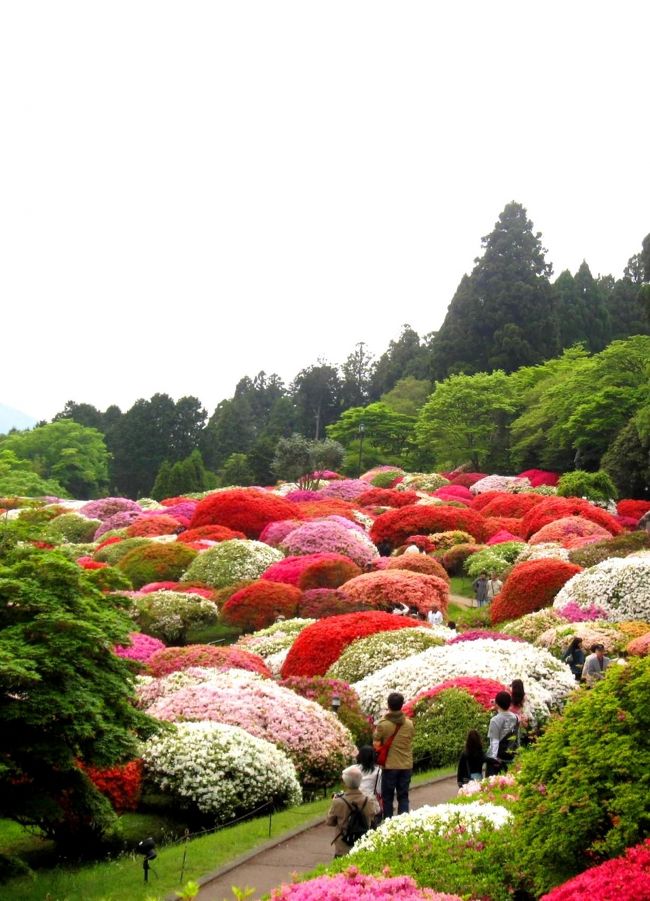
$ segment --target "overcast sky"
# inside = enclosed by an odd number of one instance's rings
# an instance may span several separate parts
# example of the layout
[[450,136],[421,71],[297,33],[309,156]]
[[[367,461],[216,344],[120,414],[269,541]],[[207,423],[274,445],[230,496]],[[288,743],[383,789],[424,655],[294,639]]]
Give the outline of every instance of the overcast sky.
[[18,2],[0,6],[0,295],[3,305],[1,402],[47,419],[69,399],[124,408],[156,392],[197,395],[211,411],[243,375],[276,371],[287,381],[320,356],[340,364],[360,339],[378,356],[407,321],[422,335],[440,326],[455,289],[507,201],[522,202],[543,238],[556,274],[587,259],[593,272],[619,275],[650,229],[648,161],[648,4],[644,2],[458,2],[248,2],[94,2]]

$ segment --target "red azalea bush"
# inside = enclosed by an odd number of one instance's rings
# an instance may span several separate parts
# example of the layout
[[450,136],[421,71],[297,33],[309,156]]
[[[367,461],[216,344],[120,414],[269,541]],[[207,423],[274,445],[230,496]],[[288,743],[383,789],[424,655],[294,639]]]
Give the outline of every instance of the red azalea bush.
[[176,506],[180,504],[189,503],[196,503],[193,499],[182,496],[176,496],[164,499],[160,502],[162,506],[167,507],[172,507]]
[[607,861],[597,866],[588,869],[542,896],[541,901],[573,901],[584,898],[596,901],[648,901],[650,897],[650,839],[646,839],[643,843],[627,849],[624,855]]
[[190,543],[202,540],[207,540],[217,542],[234,539],[245,539],[246,537],[243,532],[233,530],[223,526],[216,525],[209,525],[183,531],[178,537],[177,541],[185,543]]
[[185,571],[196,556],[196,552],[184,545],[176,542],[163,544],[154,542],[136,547],[118,561],[117,566],[130,580],[134,588],[138,588],[149,583],[159,581],[176,581]]
[[650,653],[650,631],[633,639],[628,644],[625,651],[632,656],[647,657]]
[[346,647],[356,639],[381,632],[412,627],[414,621],[382,612],[362,612],[330,617],[318,621],[302,630],[292,646],[281,670],[282,677],[323,675],[338,658]]
[[95,561],[92,557],[88,556],[83,556],[76,559],[77,565],[87,570],[95,570],[105,568],[109,565],[104,562]]
[[485,545],[477,544],[458,544],[436,554],[442,565],[450,576],[459,575],[463,572],[465,561],[475,553],[485,549]]
[[539,487],[544,485],[554,487],[558,484],[560,474],[551,471],[547,471],[539,469],[529,469],[519,474],[517,478],[527,478],[533,488]]
[[449,577],[446,571],[440,562],[434,558],[430,557],[425,554],[414,554],[410,553],[401,555],[397,557],[385,558],[381,558],[387,560],[385,568],[390,570],[394,569],[405,570],[435,576],[443,580],[449,585]]
[[319,704],[328,711],[332,710],[332,698],[336,695],[340,701],[340,706],[338,710],[338,718],[350,731],[357,746],[370,744],[372,740],[372,721],[362,712],[357,694],[349,684],[341,680],[327,678],[322,676],[298,677],[294,676],[281,680],[280,685],[293,691],[302,696]]
[[529,544],[534,545],[544,543],[558,543],[567,548],[581,547],[586,543],[593,543],[611,538],[609,531],[596,523],[581,516],[569,516],[555,520],[544,526],[529,538]]
[[354,601],[346,596],[339,589],[318,588],[305,591],[302,596],[298,613],[299,617],[318,619],[372,609],[372,605],[365,601]]
[[304,555],[291,555],[270,565],[262,574],[260,578],[264,580],[275,582],[284,583],[297,586],[299,580],[305,569],[324,556],[338,556],[340,555],[321,554],[315,553]]
[[181,647],[169,647],[154,653],[148,662],[149,673],[156,677],[164,676],[170,673],[194,667],[244,669],[270,678],[271,674],[262,658],[258,655],[239,647],[195,644]]
[[463,502],[470,502],[474,499],[470,489],[462,485],[454,484],[449,484],[442,487],[433,492],[433,496],[442,499],[452,499]]
[[501,591],[491,603],[490,612],[491,622],[496,623],[511,619],[515,619],[551,605],[560,588],[572,577],[582,571],[582,567],[554,558],[546,558],[517,564],[510,572]]
[[432,610],[440,610],[446,614],[449,601],[449,585],[447,581],[432,575],[427,575],[403,569],[388,569],[384,571],[365,573],[351,580],[341,587],[341,591],[352,600],[368,602],[375,608],[389,611],[403,603],[418,610],[422,615]]
[[83,764],[82,768],[101,793],[107,797],[117,813],[136,810],[142,791],[143,762],[138,759],[125,764],[103,769]]
[[291,518],[299,518],[300,507],[282,498],[260,489],[247,488],[226,490],[211,494],[198,503],[191,520],[190,526],[191,530],[206,525],[221,525],[244,533],[248,538],[257,539],[266,525],[273,521]]
[[528,493],[514,494],[503,492],[486,492],[475,498],[472,504],[472,508],[481,511],[486,517],[506,517],[519,519],[544,500],[542,495]]
[[542,497],[541,501],[533,508],[524,515],[522,524],[524,535],[527,538],[534,534],[547,525],[558,519],[571,516],[581,516],[594,522],[606,529],[612,535],[617,535],[623,533],[623,528],[611,514],[581,498],[559,497]]
[[499,532],[506,531],[523,541],[523,532],[522,519],[515,517],[485,516],[486,533],[490,538]]
[[112,536],[99,543],[95,549],[94,553],[109,545],[121,542],[124,539],[120,536]]
[[475,483],[486,477],[486,473],[462,472],[458,472],[456,473],[442,473],[446,477],[450,479],[451,484],[465,487],[469,489]]
[[221,609],[221,617],[228,624],[250,632],[265,628],[273,624],[279,615],[289,620],[297,615],[302,593],[300,589],[290,584],[259,580],[233,594]]
[[412,491],[399,491],[392,489],[373,488],[361,494],[357,499],[357,503],[361,506],[365,507],[384,506],[399,508],[407,506],[416,503],[419,499],[417,494]]
[[481,677],[458,677],[440,683],[432,688],[420,693],[406,703],[403,708],[404,714],[412,718],[416,705],[423,699],[433,697],[443,691],[453,688],[465,691],[487,710],[493,709],[495,695],[500,691],[510,691],[507,687],[495,680]]
[[618,502],[617,507],[617,511],[620,516],[632,519],[636,522],[650,510],[650,501],[629,499],[625,499]]
[[342,499],[325,497],[318,500],[302,502],[298,505],[299,515],[301,520],[319,519],[333,515],[341,516],[355,522],[355,512],[357,508],[355,505]]
[[485,539],[485,525],[483,517],[473,510],[457,507],[430,505],[416,505],[383,513],[374,521],[370,534],[375,544],[385,541],[396,547],[404,543],[407,538],[412,535],[458,530],[466,531],[479,542]]
[[523,642],[521,638],[504,633],[480,629],[473,629],[462,633],[447,642],[447,644],[454,644],[466,641],[472,641],[481,639],[504,640]]
[[151,537],[169,534],[174,534],[182,528],[180,521],[170,515],[162,514],[155,516],[142,516],[126,528],[126,533],[128,537]]

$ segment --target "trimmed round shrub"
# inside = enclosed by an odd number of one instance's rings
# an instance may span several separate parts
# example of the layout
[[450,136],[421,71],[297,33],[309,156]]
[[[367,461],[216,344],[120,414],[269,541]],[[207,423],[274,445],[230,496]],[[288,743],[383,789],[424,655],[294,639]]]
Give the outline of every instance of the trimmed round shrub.
[[378,506],[387,507],[401,508],[418,502],[419,498],[418,494],[413,491],[400,491],[389,489],[372,488],[366,491],[357,498],[357,502],[360,506],[367,507],[374,507]]
[[315,702],[328,711],[333,711],[332,701],[335,696],[339,699],[338,718],[350,732],[356,745],[360,747],[372,743],[372,722],[361,711],[357,695],[347,682],[337,679],[319,676],[310,677],[290,677],[281,681],[280,685],[311,701]]
[[422,574],[404,569],[388,569],[379,572],[365,573],[345,583],[340,589],[344,595],[354,601],[370,602],[375,609],[390,611],[402,603],[417,609],[419,613],[425,614],[431,610],[440,610],[445,614],[449,601],[449,582],[435,576]]
[[297,616],[302,593],[299,589],[292,585],[259,580],[238,591],[227,600],[221,611],[221,616],[227,624],[238,627],[246,631],[253,631],[265,628],[275,623],[277,617],[292,618]]
[[132,598],[132,605],[129,613],[142,631],[164,641],[184,643],[189,629],[215,624],[218,618],[218,610],[214,603],[200,596],[185,592],[170,591],[166,590],[137,595]]
[[257,738],[240,728],[213,722],[193,722],[176,725],[171,730],[160,733],[145,742],[142,753],[148,779],[164,793],[170,795],[180,807],[208,814],[218,822],[225,822],[250,812],[268,803],[278,807],[300,803],[302,795],[294,766],[285,754],[270,742]]
[[163,544],[157,543],[148,543],[144,546],[136,547],[130,551],[117,562],[118,568],[124,572],[136,589],[151,582],[162,581],[177,581],[196,556],[196,552],[185,546],[176,542]]
[[105,562],[112,566],[116,565],[119,561],[131,551],[136,548],[151,545],[151,540],[144,538],[117,538],[114,542],[109,539],[98,548],[94,554],[94,558],[101,562]]
[[416,505],[383,513],[376,519],[371,529],[371,538],[376,544],[386,540],[393,548],[403,544],[410,535],[459,530],[468,532],[474,539],[481,541],[486,537],[483,517],[473,510],[448,506]]
[[499,691],[510,690],[501,682],[487,678],[462,676],[441,682],[432,688],[419,693],[405,704],[403,710],[406,715],[413,718],[415,714],[415,708],[423,702],[438,695],[442,692],[451,689],[463,691],[470,696],[487,711],[491,711],[494,706],[494,698]]
[[595,523],[580,516],[562,517],[543,527],[529,538],[529,543],[533,545],[542,543],[555,542],[567,548],[580,547],[586,544],[609,539],[611,537],[609,531]]
[[190,529],[208,525],[221,525],[244,533],[248,538],[257,539],[265,526],[274,521],[300,517],[298,506],[278,496],[260,489],[246,488],[219,491],[210,495],[199,502],[191,519]]
[[242,647],[259,655],[263,658],[267,658],[281,651],[286,650],[292,645],[300,631],[313,623],[314,619],[300,618],[294,618],[276,623],[269,627],[239,638],[236,647]]
[[519,784],[521,793],[517,811],[515,856],[521,869],[531,875],[535,892],[541,893],[575,875],[584,865],[584,861],[614,857],[645,837],[650,816],[650,746],[647,739],[650,729],[650,659],[630,660],[626,667],[610,666],[604,679],[589,691],[576,693],[561,717],[551,722],[537,743],[535,752],[524,756]]
[[267,677],[271,674],[260,656],[245,649],[232,646],[219,646],[195,644],[182,647],[169,647],[156,652],[149,658],[148,668],[152,675],[158,677],[192,667],[230,668],[247,670]]
[[137,503],[130,499],[122,497],[107,497],[88,502],[79,508],[78,512],[82,515],[90,519],[95,519],[103,522],[109,519],[117,513],[126,512],[134,512],[138,514],[142,514],[142,507]]
[[441,579],[449,584],[449,576],[441,563],[437,560],[424,554],[404,554],[400,556],[388,558],[387,569],[406,570],[422,574],[434,576]]
[[491,603],[490,614],[492,623],[497,623],[516,618],[551,605],[554,599],[564,584],[573,576],[581,572],[580,567],[570,563],[553,559],[546,559],[517,564],[508,575],[501,591]]
[[342,555],[333,553],[315,553],[306,555],[292,555],[271,565],[262,575],[262,579],[304,587],[300,584],[304,574],[309,573],[308,582],[314,581],[314,584],[308,584],[307,588],[336,588],[344,582],[361,573],[361,569],[348,558]]
[[525,544],[517,541],[508,541],[486,548],[467,558],[465,562],[465,570],[470,577],[474,579],[478,577],[481,572],[494,573],[501,576],[514,564]]
[[557,559],[565,561],[569,561],[569,551],[558,543],[544,543],[536,545],[525,545],[522,549],[516,561],[518,563],[528,562],[536,560],[549,559]]
[[345,648],[355,639],[378,632],[384,632],[412,627],[413,623],[391,614],[380,612],[362,612],[331,617],[318,621],[301,632],[291,648],[282,668],[282,677],[324,675],[328,669],[339,657]]
[[128,537],[151,537],[163,535],[171,535],[176,533],[182,528],[178,520],[171,515],[139,516],[131,525],[127,526],[126,533]]
[[471,544],[476,543],[470,534],[461,530],[450,530],[452,531],[435,532],[427,536],[431,546],[427,549],[427,553],[431,550],[437,552],[446,550],[458,545]]
[[596,565],[611,557],[624,557],[642,550],[650,549],[650,533],[643,531],[639,531],[620,535],[582,547],[572,549],[569,554],[570,561],[586,569]]
[[437,489],[449,484],[449,480],[437,473],[428,473],[417,472],[413,473],[405,473],[396,490],[408,490],[426,492],[433,492]]
[[192,529],[188,529],[180,533],[177,540],[186,543],[204,540],[218,542],[234,539],[245,539],[246,537],[243,532],[233,530],[223,526],[208,525]]
[[282,540],[292,531],[302,525],[302,521],[297,519],[286,519],[269,523],[262,531],[260,535],[259,540],[273,547],[278,547]]
[[542,486],[557,486],[560,477],[559,473],[533,468],[518,474],[518,478],[527,478],[534,488]]
[[528,479],[514,476],[506,476],[498,474],[491,474],[476,482],[470,487],[474,495],[491,492],[510,492],[515,493],[528,490],[532,487]]
[[542,499],[540,495],[528,493],[515,494],[496,492],[482,494],[475,498],[472,504],[473,509],[479,510],[487,517],[521,518],[540,503]]
[[348,501],[355,501],[364,493],[368,490],[368,484],[364,480],[358,479],[342,479],[327,483],[324,487],[319,490],[319,495],[326,498],[342,499]]
[[245,580],[255,580],[260,578],[262,574],[270,565],[283,557],[282,552],[256,541],[234,539],[225,541],[203,552],[196,557],[185,573],[185,581],[197,580],[214,587],[221,588]]
[[150,658],[155,652],[164,648],[164,643],[158,639],[138,632],[131,632],[129,635],[130,642],[128,646],[115,646],[114,651],[118,656],[141,663],[147,663]]
[[485,516],[485,522],[486,534],[489,536],[486,542],[488,544],[497,544],[504,540],[497,537],[501,532],[508,532],[510,537],[506,540],[524,540],[523,535],[523,530],[522,519],[518,518],[499,516]]
[[622,533],[623,529],[613,516],[602,509],[580,498],[546,497],[539,503],[523,516],[522,526],[524,534],[527,538],[536,533],[545,526],[559,519],[571,516],[579,516],[592,521],[606,529],[612,536]]
[[650,896],[650,839],[646,839],[643,843],[627,849],[624,855],[605,862],[597,866],[589,868],[579,875],[557,887],[542,897],[541,901],[573,901],[580,898],[598,898],[598,901],[646,901]]
[[312,589],[304,592],[300,601],[299,610],[301,616],[317,619],[356,612],[372,610],[373,606],[370,602],[362,600],[353,600],[347,597],[340,589]]
[[637,555],[631,555],[624,558],[611,558],[577,574],[564,585],[554,601],[554,607],[561,609],[571,602],[581,607],[589,606],[595,599],[608,620],[650,620],[650,553],[644,552]]
[[459,575],[462,573],[467,563],[468,558],[486,549],[485,545],[475,544],[457,544],[445,550],[436,552],[437,558],[450,576]]
[[288,534],[281,543],[280,548],[290,555],[307,555],[328,552],[346,556],[363,569],[379,556],[376,547],[363,531],[347,527],[336,521],[330,519],[306,523]]
[[620,516],[628,517],[637,521],[646,513],[650,511],[650,501],[646,500],[641,500],[625,499],[618,502],[617,507],[617,511]]
[[89,543],[93,541],[96,532],[101,523],[99,519],[90,519],[72,512],[62,514],[51,520],[43,531],[44,539],[57,544],[61,542],[70,543]]
[[456,763],[464,747],[468,730],[475,729],[482,735],[486,734],[491,713],[468,693],[459,688],[449,688],[434,695],[423,698],[413,705],[413,716],[415,727],[413,742],[414,768],[426,768],[448,766]]
[[545,608],[543,609],[526,615],[512,622],[504,624],[503,628],[507,629],[508,634],[519,637],[528,642],[534,642],[537,637],[547,630],[555,626],[564,624],[566,621],[564,617],[560,615],[558,611],[552,608]]
[[126,536],[126,530],[128,526],[138,520],[142,516],[142,511],[126,510],[114,514],[110,517],[99,524],[94,535],[95,540],[100,540],[103,536],[111,534],[121,530]]
[[640,636],[635,638],[628,643],[626,650],[629,655],[640,657],[646,657],[650,655],[650,631]]
[[392,662],[420,652],[430,647],[444,645],[444,639],[430,629],[416,627],[389,633],[380,633],[355,640],[345,649],[339,658],[328,670],[326,675],[330,678],[343,680],[348,683],[357,682]]
[[586,498],[592,501],[599,501],[606,502],[617,497],[617,491],[611,478],[605,471],[589,472],[580,470],[564,473],[560,478],[557,484],[557,496]]

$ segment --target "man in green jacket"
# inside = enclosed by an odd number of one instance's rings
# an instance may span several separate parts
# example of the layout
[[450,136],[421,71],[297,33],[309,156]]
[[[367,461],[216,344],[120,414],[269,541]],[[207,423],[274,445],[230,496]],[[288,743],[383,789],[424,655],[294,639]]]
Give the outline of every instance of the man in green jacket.
[[412,747],[414,731],[414,724],[402,711],[404,696],[396,691],[387,696],[388,712],[377,725],[373,737],[373,744],[377,752],[390,741],[390,746],[382,774],[382,797],[384,818],[393,817],[394,796],[397,795],[397,814],[409,812],[409,789],[413,765]]

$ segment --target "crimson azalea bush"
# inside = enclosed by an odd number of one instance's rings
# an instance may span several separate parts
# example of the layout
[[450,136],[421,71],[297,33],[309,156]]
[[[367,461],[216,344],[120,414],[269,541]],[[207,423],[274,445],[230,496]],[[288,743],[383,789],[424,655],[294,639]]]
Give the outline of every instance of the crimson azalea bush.
[[650,511],[650,501],[629,499],[625,499],[617,502],[617,511],[620,516],[628,517],[637,521],[646,513]]
[[174,542],[165,544],[149,542],[145,545],[136,547],[130,551],[117,562],[117,566],[129,578],[136,589],[148,583],[159,581],[177,581],[197,556],[195,551],[182,544]]
[[319,676],[309,677],[290,677],[281,681],[280,685],[293,691],[305,698],[314,701],[330,712],[333,708],[332,701],[334,696],[338,697],[340,704],[338,711],[338,718],[350,731],[357,746],[370,744],[372,740],[372,721],[362,712],[357,694],[349,684],[339,679],[335,679]]
[[158,516],[141,516],[126,528],[126,533],[128,537],[150,537],[177,533],[182,527],[178,520],[172,516],[163,514]]
[[125,764],[105,769],[101,769],[88,765],[82,765],[83,769],[100,792],[108,798],[115,811],[119,813],[136,810],[141,796],[142,786],[143,762],[138,759]]
[[472,503],[472,508],[480,511],[487,517],[521,518],[541,502],[543,496],[530,493],[514,494],[503,492],[487,492],[476,497]]
[[539,487],[543,485],[555,487],[558,483],[560,476],[559,474],[555,472],[532,468],[518,474],[518,478],[527,478],[533,487]]
[[211,525],[186,530],[180,533],[177,540],[184,543],[188,543],[203,539],[216,542],[234,539],[242,539],[246,538],[243,532],[235,531],[224,526]]
[[449,601],[449,586],[447,581],[435,576],[414,572],[404,569],[391,569],[377,572],[365,573],[349,581],[340,588],[349,599],[370,602],[374,608],[389,611],[403,603],[415,608],[423,615],[432,610],[440,610],[445,614]]
[[404,554],[397,557],[388,558],[386,568],[390,570],[394,569],[405,570],[428,575],[436,576],[449,584],[449,576],[441,563],[437,560],[424,554]]
[[434,697],[443,691],[452,688],[464,691],[470,695],[486,710],[492,710],[495,696],[498,692],[509,690],[506,686],[495,680],[487,678],[462,676],[439,683],[432,688],[420,693],[414,698],[407,701],[403,708],[405,715],[413,718],[416,705],[428,698]]
[[486,477],[486,473],[462,472],[442,474],[450,479],[451,485],[456,485],[465,487],[469,489],[475,483]]
[[574,901],[579,898],[591,898],[600,901],[647,901],[650,897],[650,839],[646,839],[643,843],[627,849],[624,855],[588,869],[572,879],[557,887],[542,897],[541,901]]
[[404,509],[390,510],[380,515],[373,524],[370,534],[375,544],[386,540],[393,548],[403,544],[410,535],[456,530],[464,530],[481,542],[486,536],[483,516],[473,510],[442,505],[427,505],[406,506]]
[[412,627],[412,621],[383,612],[362,612],[330,617],[320,620],[301,631],[289,652],[281,670],[282,677],[324,675],[329,668],[338,658],[343,650],[355,639],[380,632]]
[[551,558],[518,563],[511,571],[506,580],[501,591],[492,602],[490,608],[491,623],[496,623],[520,617],[551,605],[557,593],[568,580],[583,570],[574,564]]
[[299,613],[300,617],[317,619],[356,612],[373,610],[372,604],[367,601],[350,599],[341,590],[324,588],[322,589],[311,589],[304,592],[299,605]]
[[362,569],[350,559],[341,554],[321,554],[321,559],[314,561],[304,569],[298,580],[298,587],[304,590],[311,590],[325,588],[337,588],[341,586],[362,573]]
[[577,515],[557,519],[543,527],[529,538],[530,545],[552,542],[556,542],[567,548],[580,547],[587,543],[593,543],[603,540],[608,540],[611,536],[608,530],[594,522],[583,517]]
[[357,502],[360,506],[367,507],[384,506],[398,508],[404,507],[417,502],[419,498],[416,492],[410,491],[398,491],[391,489],[373,488],[364,492],[357,498]]
[[219,491],[206,497],[198,503],[191,520],[190,526],[191,530],[206,525],[221,525],[243,533],[249,538],[257,539],[266,525],[274,521],[292,518],[300,518],[299,506],[271,493],[260,489],[246,488]]
[[157,651],[150,657],[147,665],[151,675],[158,677],[174,672],[192,667],[231,668],[248,670],[267,677],[271,675],[262,658],[258,655],[234,646],[220,646],[196,644],[182,647],[170,647]]
[[453,499],[466,502],[470,502],[473,500],[473,496],[469,488],[462,485],[454,484],[450,484],[440,488],[433,492],[433,497]]
[[297,616],[302,593],[300,589],[289,584],[259,580],[236,592],[228,599],[221,610],[221,617],[228,624],[250,632],[270,626],[281,616],[288,619]]
[[261,574],[260,579],[297,586],[300,577],[304,571],[311,565],[324,557],[329,558],[333,556],[339,557],[341,555],[335,555],[315,553],[307,555],[291,555],[273,563]]
[[487,544],[498,532],[507,531],[513,536],[523,539],[523,527],[521,518],[499,516],[485,516],[486,534],[489,536]]
[[547,525],[558,519],[570,516],[580,516],[592,521],[603,527],[612,535],[617,535],[623,533],[623,528],[611,514],[581,498],[563,497],[543,497],[540,503],[524,514],[522,524],[524,537],[528,538]]

